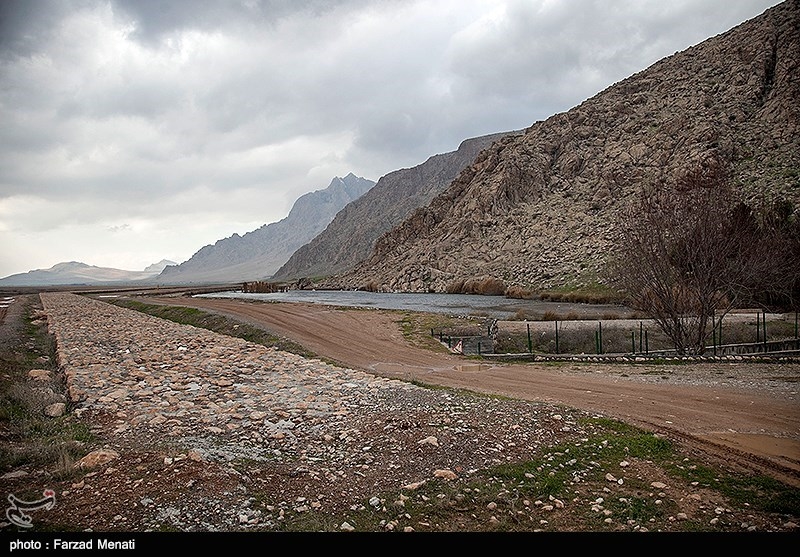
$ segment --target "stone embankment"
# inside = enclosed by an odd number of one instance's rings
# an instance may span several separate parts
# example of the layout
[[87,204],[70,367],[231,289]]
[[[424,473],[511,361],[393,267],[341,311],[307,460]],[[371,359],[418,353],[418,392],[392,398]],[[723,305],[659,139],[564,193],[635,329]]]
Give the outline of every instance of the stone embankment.
[[[238,464],[250,463],[262,471],[280,469],[285,472],[261,476],[260,489],[279,500],[270,508],[310,510],[343,498],[352,506],[382,490],[398,490],[438,477],[462,477],[487,466],[530,457],[541,447],[587,435],[577,423],[582,413],[547,404],[513,401],[427,388],[332,365],[204,330],[163,320],[86,297],[65,293],[41,294],[49,329],[56,338],[59,369],[64,373],[72,412],[101,428],[111,455],[133,450],[159,451],[167,465],[182,459],[219,466],[220,475],[235,475]],[[226,529],[251,525],[269,527],[270,520],[242,512],[220,513],[209,510],[194,526],[172,505],[169,517],[155,512],[143,519],[148,524],[181,528]],[[218,510],[222,493],[195,500],[185,514],[203,515],[202,506]],[[159,507],[159,494],[150,493],[136,511]],[[249,489],[243,489],[239,503],[224,502],[224,506],[249,509]],[[301,485],[291,486],[291,477],[302,479]]]

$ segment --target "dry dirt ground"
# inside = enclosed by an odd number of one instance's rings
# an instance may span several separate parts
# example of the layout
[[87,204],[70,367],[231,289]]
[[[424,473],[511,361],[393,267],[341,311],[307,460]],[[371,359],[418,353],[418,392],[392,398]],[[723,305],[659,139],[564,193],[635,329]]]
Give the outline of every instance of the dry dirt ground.
[[724,461],[762,471],[800,487],[800,363],[763,363],[729,362],[674,365],[614,364],[514,364],[477,361],[409,345],[399,328],[396,313],[377,310],[353,310],[309,304],[259,303],[238,300],[182,297],[142,299],[146,302],[176,304],[217,312],[262,327],[297,342],[314,352],[348,367],[369,371],[378,375],[505,396],[525,400],[554,402],[588,411],[597,412],[674,437]]
[[[341,531],[345,523],[310,519],[317,507],[334,511],[336,517],[381,513],[395,517],[364,528],[368,531],[490,532],[495,531],[563,532],[624,531],[799,532],[797,515],[779,515],[733,501],[695,482],[682,484],[645,459],[628,462],[630,478],[643,478],[642,487],[617,482],[577,485],[570,501],[516,499],[516,488],[494,477],[489,481],[503,484],[489,501],[482,499],[477,490],[462,486],[458,493],[448,495],[449,510],[443,515],[430,506],[445,492],[411,492],[409,500],[380,500],[374,510],[369,494],[391,484],[406,470],[375,467],[381,456],[363,464],[363,482],[330,486],[303,467],[270,470],[261,465],[236,469],[195,458],[191,453],[165,454],[155,440],[129,438],[124,445],[112,433],[121,426],[118,415],[75,416],[74,426],[85,422],[99,440],[114,439],[121,456],[97,468],[81,469],[55,479],[59,504],[47,514],[47,529],[73,528],[112,532],[282,530],[290,519],[305,518],[302,531]],[[510,455],[524,453],[526,431],[513,423],[528,401],[546,404],[536,438],[573,442],[591,434],[591,427],[577,426],[583,412],[616,418],[670,439],[686,449],[686,456],[746,474],[762,473],[794,488],[792,498],[800,487],[800,407],[797,389],[799,363],[706,362],[689,364],[497,363],[450,354],[442,347],[413,345],[404,334],[397,311],[355,310],[314,305],[257,303],[236,300],[161,296],[136,298],[145,303],[194,307],[230,317],[297,342],[324,359],[383,377],[509,397],[508,406],[501,406],[502,397],[463,403],[481,405],[481,412],[505,412],[473,427],[492,438],[492,426],[519,433],[518,443],[504,447]],[[412,423],[380,414],[363,428],[364,439],[409,436],[408,444],[415,445],[437,410],[431,408]],[[603,520],[613,495],[617,505],[640,501],[651,511],[663,503],[671,509],[646,522]],[[51,471],[26,469],[26,476],[3,475],[4,491],[18,494],[36,478],[53,478]],[[0,330],[0,342],[19,342],[20,305],[10,307]],[[486,455],[438,454],[444,458],[477,466]],[[252,497],[258,486],[262,493],[280,494],[282,501],[265,502]],[[2,431],[3,443],[25,443],[11,431]],[[57,367],[43,355],[38,365]],[[564,455],[552,454],[543,456],[556,461]],[[395,453],[386,462],[400,462]],[[0,534],[10,533],[7,523]],[[432,469],[433,461],[421,463]]]

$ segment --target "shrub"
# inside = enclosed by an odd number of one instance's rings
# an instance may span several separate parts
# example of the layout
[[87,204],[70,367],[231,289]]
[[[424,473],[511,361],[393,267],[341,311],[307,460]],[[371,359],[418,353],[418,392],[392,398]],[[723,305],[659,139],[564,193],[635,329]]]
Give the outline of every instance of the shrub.
[[371,279],[358,289],[362,291],[373,292],[377,292],[380,290],[380,286],[375,280]]
[[459,279],[461,280],[456,280],[448,284],[446,288],[446,293],[451,294],[459,294],[464,293],[464,285],[465,283],[463,279]]

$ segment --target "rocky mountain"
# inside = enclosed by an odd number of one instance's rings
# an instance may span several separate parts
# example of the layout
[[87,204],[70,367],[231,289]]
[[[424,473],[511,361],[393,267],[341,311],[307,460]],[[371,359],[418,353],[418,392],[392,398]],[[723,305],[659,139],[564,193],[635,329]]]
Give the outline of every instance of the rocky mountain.
[[13,275],[0,279],[0,286],[27,286],[31,287],[75,285],[93,285],[140,282],[146,281],[157,276],[169,265],[175,265],[173,261],[163,260],[146,267],[143,271],[130,271],[104,267],[98,267],[75,261],[59,263],[48,269],[39,269]]
[[521,132],[521,131],[492,134],[463,141],[456,151],[432,156],[425,162],[412,168],[396,170],[380,178],[372,189],[340,211],[326,229],[307,244],[299,248],[275,274],[273,279],[282,281],[303,278],[325,276],[347,271],[369,256],[377,238],[399,224],[417,208],[427,204],[447,187],[458,174],[475,159],[479,152],[501,138]]
[[359,288],[367,285],[387,291],[447,291],[462,281],[491,277],[520,288],[537,289],[602,282],[607,257],[614,252],[620,228],[619,212],[644,185],[669,184],[710,159],[725,164],[736,190],[753,203],[783,198],[800,208],[800,0],[787,0],[743,24],[669,57],[615,84],[572,109],[533,124],[522,134],[507,137],[487,148],[443,192],[377,241],[371,256],[350,272],[326,279],[318,287]]
[[174,284],[250,281],[268,279],[300,247],[322,232],[341,209],[367,192],[374,186],[376,182],[350,174],[343,178],[335,177],[327,188],[308,193],[298,198],[287,216],[280,221],[264,225],[243,235],[236,234],[200,249],[187,261],[179,265],[167,267],[158,278],[160,282]]

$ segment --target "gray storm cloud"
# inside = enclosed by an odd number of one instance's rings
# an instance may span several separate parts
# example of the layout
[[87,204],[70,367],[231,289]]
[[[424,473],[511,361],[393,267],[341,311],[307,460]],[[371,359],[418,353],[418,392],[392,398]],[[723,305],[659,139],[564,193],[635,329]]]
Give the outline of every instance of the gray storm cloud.
[[[543,0],[517,1],[307,1],[5,0],[0,3],[0,163],[0,276],[82,257],[78,247],[93,241],[92,254],[106,253],[108,260],[88,263],[112,265],[119,253],[146,266],[150,251],[137,259],[135,246],[157,241],[169,252],[156,256],[182,262],[210,241],[284,218],[296,198],[350,172],[374,180],[394,170],[419,164],[432,155],[453,150],[466,138],[524,127],[569,108],[661,58],[724,31],[778,3],[766,0],[638,1]],[[45,246],[57,234],[61,250],[72,237],[75,253],[52,252]],[[25,246],[38,244],[36,261],[25,259]]]

